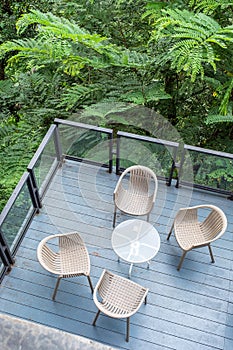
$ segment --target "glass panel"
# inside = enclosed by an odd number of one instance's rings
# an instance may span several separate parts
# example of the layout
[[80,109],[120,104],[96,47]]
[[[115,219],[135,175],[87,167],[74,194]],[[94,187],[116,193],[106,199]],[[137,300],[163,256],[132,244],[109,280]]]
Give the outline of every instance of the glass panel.
[[34,210],[32,204],[30,194],[28,188],[27,183],[25,183],[22,188],[17,198],[11,208],[4,221],[1,226],[1,230],[12,252],[18,240],[22,232],[29,221]]
[[169,176],[172,164],[175,148],[171,146],[165,146],[161,144],[157,143],[144,141],[121,137],[120,140],[120,168],[126,168],[132,165],[137,164],[143,165],[148,167],[152,169],[156,174],[156,175],[164,178],[168,178]]
[[189,163],[190,161],[192,165],[193,177],[193,183],[198,184],[212,188],[224,190],[229,191],[233,191],[233,159],[221,157],[217,155],[206,154],[198,151],[189,150],[186,154],[184,166],[182,172],[182,180],[186,181],[187,175],[187,163],[188,157],[190,158]]
[[53,136],[48,142],[33,168],[39,190],[40,195],[42,195],[44,190],[50,179],[52,174],[55,169],[57,165],[58,160],[57,162],[56,151]]
[[59,128],[63,154],[74,157],[81,158],[87,160],[94,161],[103,164],[108,164],[109,160],[109,143],[108,134],[100,131],[93,130],[63,125],[60,125]]

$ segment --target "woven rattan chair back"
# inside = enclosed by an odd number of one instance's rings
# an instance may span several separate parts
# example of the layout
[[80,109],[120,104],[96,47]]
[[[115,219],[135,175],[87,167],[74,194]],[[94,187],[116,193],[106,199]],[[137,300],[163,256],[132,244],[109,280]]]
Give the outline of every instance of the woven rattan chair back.
[[[214,262],[214,258],[210,244],[221,237],[226,230],[227,226],[227,219],[225,215],[221,209],[213,205],[201,205],[193,207],[185,208],[180,209],[176,215],[172,226],[167,238],[169,239],[174,228],[175,237],[177,241],[183,252],[180,262],[178,266],[178,270],[180,270],[182,264],[185,256],[188,251],[192,249],[201,247],[208,246],[212,262]],[[202,216],[207,211],[207,215],[203,217]]]
[[130,317],[137,312],[144,300],[146,304],[146,300],[148,289],[143,287],[135,282],[112,273],[106,270],[104,270],[96,286],[93,294],[93,298],[96,305],[98,309],[99,309],[93,322],[94,326],[101,311],[102,312],[107,315],[114,318],[127,318],[127,324],[126,341],[129,341],[129,329]]
[[122,173],[118,181],[113,195],[114,203],[114,210],[113,227],[115,227],[117,209],[126,214],[136,216],[142,216],[147,215],[147,221],[149,221],[149,215],[154,205],[155,200],[157,192],[158,184],[157,178],[155,174],[151,169],[144,166],[139,165],[135,165],[128,168]]
[[66,278],[84,275],[88,278],[88,280],[92,293],[93,289],[92,283],[90,277],[90,261],[89,254],[85,245],[80,235],[76,232],[71,232],[69,233],[53,235],[47,237],[41,241],[37,249],[37,256],[40,263],[46,270],[58,276],[57,282],[54,291],[52,298],[54,301],[56,294],[61,278]]

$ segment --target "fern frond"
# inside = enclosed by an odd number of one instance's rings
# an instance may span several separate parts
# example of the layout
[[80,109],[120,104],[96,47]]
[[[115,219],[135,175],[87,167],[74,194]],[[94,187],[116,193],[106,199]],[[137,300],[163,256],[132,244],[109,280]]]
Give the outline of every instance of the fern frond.
[[79,117],[79,121],[81,121],[87,123],[95,124],[101,126],[101,125],[106,126],[106,125],[108,121],[119,122],[123,124],[127,124],[130,122],[125,118],[124,117],[124,112],[129,110],[131,109],[133,105],[128,103],[112,101],[107,101],[105,102],[101,102],[85,107]]
[[115,55],[115,60],[114,65],[115,65],[130,67],[138,68],[147,67],[145,66],[151,63],[151,61],[148,55],[144,53],[141,53],[136,51],[124,50],[123,52],[116,56]]
[[101,90],[101,86],[97,84],[86,86],[76,84],[72,84],[74,85],[67,89],[65,93],[61,96],[61,101],[58,106],[59,107],[65,107],[67,111],[76,107],[82,103],[92,94],[100,90]]
[[173,55],[173,59],[171,64],[171,68],[175,68],[178,72],[185,71],[191,76],[191,81],[195,81],[197,75],[200,74],[203,78],[204,76],[204,69],[202,65],[203,61],[204,61],[203,54],[203,49],[200,47],[196,47],[191,49],[190,45],[190,41],[187,40],[180,43],[173,49],[172,47]]
[[11,123],[11,124],[4,122],[2,123],[0,123],[0,135],[1,143],[3,144],[5,143],[4,139],[9,135],[10,135],[14,132],[15,132],[16,127],[15,126],[15,125]]
[[164,91],[164,89],[163,85],[159,82],[156,82],[147,86],[143,89],[141,88],[139,91],[138,86],[134,91],[131,87],[131,91],[126,93],[123,95],[121,95],[122,100],[135,103],[136,104],[143,105],[146,103],[153,101],[157,101],[162,100],[169,99],[172,97]]
[[133,107],[132,106],[132,105],[120,102],[101,102],[85,107],[84,111],[81,113],[82,117],[95,116],[102,117],[100,118],[105,119],[108,115],[117,113],[121,113],[126,111]]
[[7,80],[0,80],[0,94],[3,93],[7,95],[7,94],[11,94],[13,83],[12,81],[8,79],[9,80],[5,79]]
[[203,13],[211,15],[212,14],[219,8],[220,8],[223,10],[224,10],[229,7],[232,7],[232,1],[226,0],[217,1],[215,0],[190,0],[189,2],[191,7],[193,7],[196,12],[203,12]]
[[54,41],[50,42],[29,38],[27,39],[21,39],[10,42],[3,43],[0,47],[2,55],[13,51],[17,51],[18,53],[12,56],[8,61],[9,65],[22,61],[26,60],[28,63],[28,67],[38,66],[39,61],[41,66],[45,64],[58,62],[69,55],[71,51],[70,45],[66,42]]
[[221,82],[217,79],[212,77],[205,76],[204,79],[208,84],[216,90],[217,89],[221,88],[222,86]]
[[94,67],[96,69],[105,68],[110,65],[101,58],[93,55],[91,59],[77,54],[74,55],[74,51],[71,45],[66,41],[53,40],[51,41],[39,39],[27,39],[21,40],[21,39],[10,42],[7,42],[1,45],[2,54],[14,51],[18,51],[18,53],[12,56],[8,61],[8,65],[12,66],[21,62],[25,63],[27,69],[36,68],[38,69],[43,66],[50,65],[63,68],[64,72],[72,76],[77,76],[83,68],[87,65]]
[[227,115],[229,112],[230,109],[232,115],[232,103],[229,102],[231,98],[233,89],[233,79],[231,79],[228,87],[221,102],[220,108],[219,109],[219,113],[223,115]]
[[145,105],[146,102],[145,97],[142,92],[143,91],[137,90],[139,91],[132,91],[120,96],[123,101],[125,101],[137,104],[138,105]]
[[70,39],[71,41],[79,43],[96,51],[100,53],[107,52],[110,48],[112,51],[115,46],[106,42],[107,38],[95,33],[91,34],[85,29],[81,28],[78,24],[72,21],[65,18],[55,16],[51,13],[43,13],[37,10],[32,10],[30,13],[22,15],[18,21],[16,25],[18,32],[21,33],[30,25],[34,24],[38,24],[38,35],[42,36],[46,33],[52,33],[55,37],[63,39]]
[[160,41],[167,40],[170,50],[167,52],[171,62],[171,67],[175,69],[179,72],[183,70],[187,72],[191,77],[191,81],[195,81],[197,75],[201,75],[202,79],[204,76],[204,69],[206,65],[210,65],[216,72],[216,63],[219,59],[217,48],[220,47],[226,50],[233,41],[233,26],[229,26],[222,28],[217,21],[203,13],[194,13],[186,10],[172,9],[162,10],[165,15],[155,22],[156,29],[153,33],[154,39]]
[[22,34],[28,27],[29,26],[33,24],[41,24],[36,28],[40,31],[41,30],[41,26],[50,28],[56,30],[61,31],[66,33],[81,34],[85,34],[88,32],[83,30],[75,23],[65,18],[58,17],[54,15],[50,12],[48,13],[44,13],[38,10],[31,10],[31,12],[26,14],[23,14],[19,19],[16,24],[16,28],[19,34]]
[[92,65],[90,60],[87,58],[78,56],[73,56],[73,53],[72,55],[62,61],[63,67],[64,72],[69,75],[72,76],[77,76],[79,75],[81,70],[85,67],[86,64]]
[[33,121],[29,119],[25,122],[26,121],[21,120],[16,127],[14,124],[14,133],[11,129],[11,124],[9,123],[7,124],[9,127],[8,133],[4,135],[4,138],[1,138],[0,151],[0,161],[1,165],[0,170],[0,187],[6,185],[8,189],[10,187],[12,191],[13,189],[25,170],[31,158],[38,146],[41,141],[41,130],[36,122],[35,123],[37,116]]
[[209,115],[208,115],[205,121],[205,122],[207,125],[221,123],[233,123],[233,118],[232,114],[226,115],[222,116],[224,115],[216,114],[211,114]]

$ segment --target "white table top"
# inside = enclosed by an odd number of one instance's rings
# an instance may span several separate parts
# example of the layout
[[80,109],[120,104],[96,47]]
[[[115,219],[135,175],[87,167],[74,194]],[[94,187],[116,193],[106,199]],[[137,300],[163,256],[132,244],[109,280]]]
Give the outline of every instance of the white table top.
[[112,237],[112,245],[113,249],[118,256],[124,260],[131,263],[141,263],[150,261],[157,253],[160,247],[160,237],[156,229],[149,223],[145,221],[137,219],[127,220],[121,223],[113,230]]

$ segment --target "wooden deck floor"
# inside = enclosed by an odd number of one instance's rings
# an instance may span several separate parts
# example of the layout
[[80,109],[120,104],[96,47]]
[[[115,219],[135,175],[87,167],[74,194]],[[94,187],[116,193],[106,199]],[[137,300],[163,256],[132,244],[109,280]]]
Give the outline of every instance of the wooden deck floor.
[[[148,269],[142,264],[133,267],[132,280],[149,288],[148,303],[140,308],[139,312],[131,318],[131,330],[129,343],[125,342],[126,321],[111,319],[101,315],[98,320],[96,327],[91,326],[96,310],[86,278],[82,277],[62,280],[54,303],[51,298],[55,283],[55,277],[43,269],[37,261],[36,251],[39,241],[47,235],[62,232],[76,231],[80,232],[89,250],[92,265],[91,276],[94,286],[104,267],[127,278],[129,265],[121,260],[119,264],[111,246],[111,240],[113,211],[112,194],[118,177],[114,174],[108,174],[105,169],[67,161],[55,177],[43,201],[43,209],[34,219],[17,253],[15,265],[10,274],[4,278],[0,290],[0,312],[8,314],[86,337],[93,340],[121,349],[147,350],[154,349],[203,350],[216,349],[229,350],[233,349],[233,295],[232,291],[233,223],[233,203],[222,196],[184,188],[167,187],[164,182],[159,182],[159,189],[156,203],[150,221],[157,228],[161,238],[161,248]],[[216,263],[211,265],[207,247],[188,253],[180,273],[176,269],[181,253],[173,235],[168,243],[166,239],[172,220],[178,208],[203,203],[215,204],[223,209],[228,219],[228,229],[224,236],[212,245]],[[127,218],[123,215],[117,217],[117,223]]]

